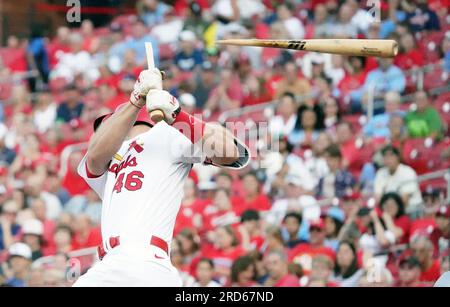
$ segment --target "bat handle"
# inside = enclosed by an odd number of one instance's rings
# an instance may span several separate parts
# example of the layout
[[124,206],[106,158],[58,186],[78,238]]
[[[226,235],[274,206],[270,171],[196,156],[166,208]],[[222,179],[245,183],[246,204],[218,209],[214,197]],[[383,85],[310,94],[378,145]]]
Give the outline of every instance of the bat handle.
[[152,121],[156,123],[164,119],[165,118],[164,114],[161,110],[157,109],[159,110],[154,110],[150,112],[150,117]]

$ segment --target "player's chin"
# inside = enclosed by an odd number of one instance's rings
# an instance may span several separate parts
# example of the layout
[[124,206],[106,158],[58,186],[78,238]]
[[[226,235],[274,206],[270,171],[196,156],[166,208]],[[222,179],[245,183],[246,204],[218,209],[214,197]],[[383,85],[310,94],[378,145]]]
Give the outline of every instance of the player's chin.
[[216,158],[212,159],[214,164],[216,165],[225,166],[231,165],[237,162],[239,158],[237,155],[235,156],[231,156]]

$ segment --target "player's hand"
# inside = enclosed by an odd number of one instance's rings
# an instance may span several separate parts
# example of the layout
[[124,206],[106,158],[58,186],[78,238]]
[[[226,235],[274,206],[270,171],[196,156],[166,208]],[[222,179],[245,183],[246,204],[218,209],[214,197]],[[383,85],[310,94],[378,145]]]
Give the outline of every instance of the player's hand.
[[164,120],[169,124],[172,124],[175,120],[180,110],[180,106],[178,100],[168,92],[164,90],[153,89],[148,92],[146,103],[147,110],[149,113],[155,110],[159,110],[163,112],[164,116]]
[[150,68],[152,69],[143,70],[140,74],[134,85],[134,89],[130,97],[130,102],[142,108],[145,104],[147,95],[150,90],[162,90],[162,86],[163,74],[159,69],[155,68]]

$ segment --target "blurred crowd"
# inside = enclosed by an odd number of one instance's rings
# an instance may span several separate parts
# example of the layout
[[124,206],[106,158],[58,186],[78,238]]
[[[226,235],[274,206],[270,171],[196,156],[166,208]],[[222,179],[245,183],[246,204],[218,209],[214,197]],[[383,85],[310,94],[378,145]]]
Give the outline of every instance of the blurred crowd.
[[[248,110],[226,118],[254,130],[260,122],[268,122],[268,133],[248,142],[258,143],[250,166],[240,172],[199,165],[194,166],[187,182],[171,245],[171,260],[180,271],[185,286],[310,286],[346,287],[367,286],[431,286],[442,273],[449,270],[450,206],[444,174],[423,179],[421,175],[450,168],[450,97],[448,83],[450,68],[450,24],[447,1],[405,0],[380,1],[374,12],[368,1],[342,0],[276,1],[262,0],[171,1],[139,0],[136,6],[136,14],[115,16],[107,25],[94,27],[92,20],[85,19],[76,28],[60,27],[52,34],[37,26],[32,28],[28,37],[10,35],[0,51],[0,283],[6,286],[70,286],[78,271],[85,272],[96,259],[95,249],[102,240],[100,230],[101,201],[75,171],[85,152],[95,118],[111,111],[128,99],[139,72],[146,67],[144,42],[152,42],[156,66],[165,71],[164,87],[177,97],[185,110],[212,122],[233,111]],[[279,39],[341,38],[394,39],[399,42],[400,54],[393,59],[352,57],[271,49],[214,45],[215,39],[249,37]]]

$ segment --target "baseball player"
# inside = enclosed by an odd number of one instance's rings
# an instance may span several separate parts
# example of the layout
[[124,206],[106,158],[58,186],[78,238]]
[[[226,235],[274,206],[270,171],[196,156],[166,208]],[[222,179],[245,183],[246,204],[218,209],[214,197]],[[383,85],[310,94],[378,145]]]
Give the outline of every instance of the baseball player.
[[[181,281],[177,271],[172,265],[170,259],[170,246],[176,217],[179,210],[182,197],[184,182],[194,163],[203,163],[239,169],[245,166],[249,159],[249,150],[228,131],[219,125],[207,124],[181,110],[177,99],[162,89],[162,74],[157,68],[142,71],[135,85],[129,101],[118,108],[114,113],[102,116],[94,121],[94,133],[90,140],[88,150],[78,167],[78,172],[103,201],[101,227],[103,242],[98,251],[100,260],[89,271],[77,280],[74,286],[181,286]],[[159,110],[164,113],[164,120],[152,125],[149,120],[148,112]]]

